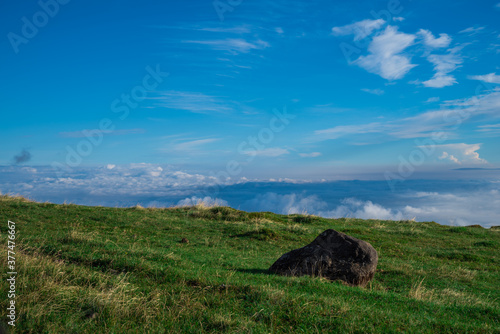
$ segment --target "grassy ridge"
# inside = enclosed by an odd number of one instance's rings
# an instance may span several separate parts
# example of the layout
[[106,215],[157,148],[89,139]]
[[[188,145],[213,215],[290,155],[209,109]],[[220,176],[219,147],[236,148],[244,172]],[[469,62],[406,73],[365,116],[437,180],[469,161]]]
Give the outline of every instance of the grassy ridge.
[[[325,219],[311,216],[245,212],[223,207],[200,207],[161,209],[91,207],[30,202],[20,198],[0,196],[0,218],[2,278],[0,305],[2,321],[6,323],[7,220],[15,221],[17,233],[16,264],[18,273],[16,301],[18,316],[14,333],[170,333],[175,332],[284,333],[429,332],[467,332],[500,333],[500,263],[498,230],[475,227],[453,227],[427,223],[348,219]],[[372,243],[379,253],[379,264],[374,280],[364,289],[348,286],[318,277],[284,277],[268,274],[267,269],[283,253],[311,242],[319,234],[329,227]],[[187,238],[189,243],[181,243],[181,238]]]

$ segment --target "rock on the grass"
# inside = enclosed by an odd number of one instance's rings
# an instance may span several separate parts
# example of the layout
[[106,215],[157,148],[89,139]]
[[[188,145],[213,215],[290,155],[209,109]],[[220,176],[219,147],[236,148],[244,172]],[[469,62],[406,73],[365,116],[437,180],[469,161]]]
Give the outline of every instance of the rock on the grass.
[[325,277],[330,280],[341,280],[350,285],[359,286],[364,286],[373,278],[378,261],[378,255],[376,250],[368,243],[364,241],[336,231],[332,229],[328,229],[319,235],[315,240],[305,247],[293,250],[281,256],[269,269],[270,271],[281,275],[292,276],[297,276],[308,275]]

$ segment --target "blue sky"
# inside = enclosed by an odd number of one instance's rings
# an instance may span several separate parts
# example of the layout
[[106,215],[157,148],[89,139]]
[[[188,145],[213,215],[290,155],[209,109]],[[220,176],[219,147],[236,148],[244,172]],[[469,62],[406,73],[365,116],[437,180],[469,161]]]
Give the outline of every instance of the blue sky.
[[[216,2],[206,1],[174,2],[154,1],[64,2],[44,1],[54,17],[40,13],[44,6],[34,2],[3,4],[1,27],[5,37],[1,44],[3,86],[0,163],[7,165],[24,149],[31,153],[31,165],[49,165],[55,161],[64,164],[71,148],[77,151],[79,142],[86,139],[82,131],[98,129],[101,119],[110,119],[115,131],[105,133],[88,155],[83,153],[80,165],[147,163],[171,164],[198,170],[223,168],[231,159],[246,164],[249,156],[253,157],[248,174],[276,177],[283,173],[303,177],[335,178],[334,174],[348,171],[371,172],[394,167],[420,145],[414,140],[429,138],[436,132],[446,132],[446,138],[435,141],[436,149],[419,168],[425,170],[471,165],[485,167],[499,166],[500,104],[500,34],[498,1],[438,1],[429,1],[289,2]],[[268,128],[274,109],[282,111],[295,115],[282,131],[273,133],[272,139],[243,154],[236,149],[240,143]],[[148,67],[168,74],[156,86],[153,78],[148,90],[141,86]],[[132,93],[136,86],[139,100],[131,99],[127,117],[116,110],[126,102],[112,105],[114,101]],[[30,32],[22,18],[35,25],[36,34],[25,39],[23,33]]]
[[77,180],[79,171],[95,168],[84,175],[96,175],[105,170],[124,173],[118,184],[134,182],[134,166],[148,166],[146,175],[169,178],[168,188],[188,180],[188,184],[196,188],[196,180],[233,184],[250,181],[319,182],[348,179],[387,180],[389,185],[416,178],[452,179],[497,178],[500,165],[500,1],[283,1],[218,0],[214,1],[95,1],[43,0],[1,3],[0,26],[3,37],[0,46],[1,99],[0,158],[4,182],[1,191],[31,192],[28,184],[5,183],[16,169],[20,175],[42,171],[31,183],[43,183],[47,165],[68,179]]

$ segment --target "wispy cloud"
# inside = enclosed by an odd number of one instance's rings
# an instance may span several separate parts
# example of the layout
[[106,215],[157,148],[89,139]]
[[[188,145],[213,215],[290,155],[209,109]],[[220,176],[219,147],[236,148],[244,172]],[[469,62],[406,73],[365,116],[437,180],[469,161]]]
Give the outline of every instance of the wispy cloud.
[[354,63],[372,73],[379,75],[384,78],[390,80],[395,80],[403,77],[413,68],[418,65],[411,64],[410,55],[403,55],[402,53],[405,49],[413,44],[415,39],[415,35],[398,32],[398,28],[393,26],[388,26],[383,32],[375,36],[368,47],[369,55],[365,56],[360,56]]
[[[464,114],[472,117],[480,115],[496,115],[500,106],[500,91],[495,91],[485,94],[463,99],[445,101],[442,105],[442,109],[432,110],[415,116],[384,122],[374,122],[365,124],[347,125],[341,125],[326,129],[314,131],[313,141],[320,141],[340,138],[346,136],[374,133],[380,133],[395,138],[415,138],[428,136],[437,131],[446,131],[456,125],[457,118],[462,118]],[[462,120],[467,121],[468,117]]]
[[140,128],[135,128],[133,129],[121,129],[109,131],[106,131],[106,132],[94,129],[87,129],[79,131],[67,132],[61,132],[60,131],[59,136],[66,138],[83,138],[91,136],[97,131],[101,131],[100,132],[105,134],[106,135],[123,135],[138,134],[142,134],[146,132],[144,129]]
[[248,53],[252,50],[257,50],[266,48],[271,45],[267,42],[259,39],[251,42],[241,38],[227,38],[229,39],[211,40],[186,40],[182,42],[186,43],[197,44],[201,45],[205,45],[215,50],[226,51],[232,54]]
[[193,24],[173,25],[156,25],[150,26],[153,28],[171,30],[196,31],[216,32],[225,33],[232,33],[239,34],[250,33],[254,31],[256,27],[248,24],[230,25],[224,25],[222,26],[213,22],[207,22],[202,23],[201,25],[197,23]]
[[349,112],[354,110],[350,108],[339,107],[332,103],[327,103],[329,104],[320,104],[309,107],[305,109],[305,112],[310,113],[336,113]]
[[384,90],[380,89],[373,89],[363,88],[360,90],[374,95],[379,95],[379,96],[384,94],[385,93]]
[[479,128],[475,131],[482,133],[487,136],[496,136],[500,134],[500,124],[486,124],[488,125],[483,125],[477,127]]
[[459,33],[464,34],[468,34],[470,36],[474,35],[480,32],[486,28],[484,27],[469,27],[463,30],[459,31]]
[[276,157],[288,154],[290,153],[287,149],[279,148],[265,148],[267,149],[257,150],[250,150],[244,151],[244,154],[251,156],[268,157]]
[[223,113],[227,113],[233,110],[229,103],[216,96],[212,96],[197,92],[168,91],[160,93],[161,94],[157,97],[150,98],[158,101],[157,106],[158,107],[189,111],[189,112],[206,114],[214,112]]
[[434,37],[434,35],[428,30],[422,29],[421,28],[417,34],[418,35],[423,38],[423,43],[427,46],[433,48],[439,48],[448,47],[451,42],[451,38],[447,34],[443,33],[439,34],[439,38]]
[[174,149],[180,151],[192,151],[192,150],[200,148],[200,147],[217,141],[221,139],[218,138],[211,138],[207,139],[200,139],[187,141],[180,143],[174,145]]
[[439,102],[440,100],[440,98],[438,97],[432,97],[428,98],[425,102],[426,103],[430,103]]
[[249,26],[243,25],[239,26],[231,27],[206,27],[194,29],[200,31],[215,32],[221,33],[242,34],[247,34],[252,32],[252,30]]
[[486,125],[482,125],[477,127],[481,129],[477,131],[481,131],[485,132],[490,131],[500,130],[500,124],[490,124]]
[[469,79],[476,80],[485,81],[483,82],[491,83],[500,84],[500,75],[498,75],[495,73],[488,73],[490,74],[482,75],[478,75],[468,76]]
[[382,123],[375,122],[375,123],[364,124],[356,125],[346,125],[336,126],[332,128],[322,130],[318,130],[314,132],[316,139],[322,141],[322,140],[335,139],[348,135],[374,133],[382,132],[384,128],[388,128],[389,126]]
[[320,152],[313,152],[309,153],[299,153],[299,156],[305,158],[311,158],[318,157],[322,155]]
[[459,67],[463,61],[461,57],[452,50],[450,53],[442,55],[431,54],[427,58],[434,66],[435,73],[432,78],[421,83],[426,87],[439,88],[450,86],[457,83],[457,82],[454,76],[449,74]]
[[500,90],[494,90],[494,91],[484,94],[468,98],[445,101],[444,104],[445,107],[462,107],[464,111],[469,113],[472,115],[488,114],[491,115],[498,115],[498,111],[500,107]]
[[372,32],[381,28],[386,22],[385,20],[381,19],[374,20],[367,19],[360,21],[347,25],[332,28],[332,33],[335,35],[354,35],[354,39],[355,41],[363,39],[368,36],[372,34]]
[[457,119],[461,119],[466,123],[468,119],[479,115],[492,116],[496,115],[500,106],[500,92],[493,91],[488,93],[463,99],[450,100],[442,102],[442,109],[436,110],[432,110],[416,116],[402,119],[389,124],[395,128],[390,133],[395,136],[401,138],[414,138],[427,135],[435,131],[447,131],[447,129],[456,125]]
[[447,124],[443,121],[445,113],[429,112],[413,117],[406,118],[399,120],[384,122],[374,122],[365,124],[347,125],[342,125],[327,129],[314,131],[313,141],[321,141],[341,138],[341,137],[365,134],[374,134],[378,133],[395,138],[416,138],[426,136]]

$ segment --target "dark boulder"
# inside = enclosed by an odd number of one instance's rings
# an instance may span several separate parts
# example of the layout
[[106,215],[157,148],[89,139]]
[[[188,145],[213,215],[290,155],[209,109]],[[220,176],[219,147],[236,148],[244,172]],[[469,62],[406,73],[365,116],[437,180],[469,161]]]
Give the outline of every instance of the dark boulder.
[[315,240],[305,247],[293,250],[283,255],[271,266],[269,270],[274,273],[287,276],[296,276],[309,275],[325,277],[330,280],[341,280],[350,285],[359,286],[364,286],[373,278],[376,268],[378,260],[378,256],[377,252],[370,244],[366,242],[336,231],[332,229],[329,229],[320,234]]

